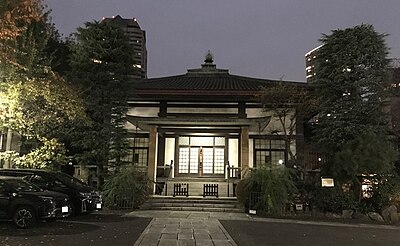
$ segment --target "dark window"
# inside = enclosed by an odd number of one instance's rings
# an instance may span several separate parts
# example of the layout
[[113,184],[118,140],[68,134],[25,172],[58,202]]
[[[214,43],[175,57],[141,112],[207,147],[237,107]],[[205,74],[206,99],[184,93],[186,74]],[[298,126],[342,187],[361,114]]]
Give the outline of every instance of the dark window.
[[283,140],[260,139],[259,139],[254,139],[254,165],[255,167],[259,166],[263,166],[280,165],[284,164],[286,159],[286,142]]
[[39,186],[40,187],[47,187],[50,182],[50,180],[46,179],[39,175],[33,175],[30,179],[30,181]]

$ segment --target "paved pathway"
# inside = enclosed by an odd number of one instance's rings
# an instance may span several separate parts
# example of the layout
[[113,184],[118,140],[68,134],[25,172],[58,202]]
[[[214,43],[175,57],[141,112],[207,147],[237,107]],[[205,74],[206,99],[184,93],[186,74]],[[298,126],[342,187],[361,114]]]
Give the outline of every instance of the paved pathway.
[[[268,222],[271,224],[288,224],[308,226],[331,227],[343,228],[372,229],[378,230],[382,229],[386,230],[399,231],[400,227],[396,226],[369,224],[348,224],[333,222],[306,221],[266,218],[253,217],[244,213],[205,212],[179,211],[138,210],[127,214],[124,216],[133,217],[142,217],[153,218],[152,220],[135,243],[134,246],[215,246],[238,246],[219,221],[220,220],[227,221],[231,220],[234,223],[240,223],[238,228],[247,229],[242,227],[244,224],[245,228],[247,224],[239,221],[258,222]],[[264,245],[264,238],[260,245]],[[254,231],[248,226],[250,230]]]
[[125,216],[146,217],[153,217],[153,219],[136,242],[135,246],[200,246],[238,246],[236,244],[218,220],[252,220],[251,217],[243,213],[230,213],[208,212],[174,211],[135,211]]

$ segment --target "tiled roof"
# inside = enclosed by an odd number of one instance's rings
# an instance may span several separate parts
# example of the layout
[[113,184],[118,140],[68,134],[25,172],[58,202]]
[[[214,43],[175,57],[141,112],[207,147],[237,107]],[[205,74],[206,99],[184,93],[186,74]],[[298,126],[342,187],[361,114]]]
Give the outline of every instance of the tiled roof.
[[202,63],[201,68],[193,69],[188,69],[187,73],[183,75],[146,79],[140,80],[133,84],[133,95],[145,98],[182,99],[203,100],[229,101],[230,100],[252,100],[261,93],[262,88],[272,87],[281,82],[295,86],[305,86],[308,84],[296,82],[282,81],[254,78],[235,75],[231,75],[227,69],[219,69],[212,62],[212,58],[206,57],[204,65]]
[[[246,92],[244,91],[251,92],[258,91],[263,87],[268,87],[276,85],[279,81],[274,80],[260,79],[227,74],[190,74],[189,74],[175,76],[156,78],[141,80],[135,83],[134,87],[136,90],[143,91],[151,90],[160,92],[161,91],[208,91],[210,92],[215,91]],[[300,86],[305,83],[283,81],[281,82]]]

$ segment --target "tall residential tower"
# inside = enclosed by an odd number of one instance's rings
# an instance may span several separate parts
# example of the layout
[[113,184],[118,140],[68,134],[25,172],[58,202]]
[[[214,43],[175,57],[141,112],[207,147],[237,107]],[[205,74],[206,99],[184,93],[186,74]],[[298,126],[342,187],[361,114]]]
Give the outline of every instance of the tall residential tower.
[[315,75],[316,75],[315,70],[316,60],[318,51],[321,47],[322,45],[311,50],[305,54],[306,66],[306,82],[313,82]]
[[143,79],[147,78],[147,57],[146,40],[146,36],[145,31],[141,29],[136,19],[135,18],[131,19],[125,19],[118,15],[112,18],[103,18],[103,21],[107,22],[120,27],[125,32],[128,37],[130,42],[133,46],[134,50],[134,63],[135,73],[133,77],[136,79]]

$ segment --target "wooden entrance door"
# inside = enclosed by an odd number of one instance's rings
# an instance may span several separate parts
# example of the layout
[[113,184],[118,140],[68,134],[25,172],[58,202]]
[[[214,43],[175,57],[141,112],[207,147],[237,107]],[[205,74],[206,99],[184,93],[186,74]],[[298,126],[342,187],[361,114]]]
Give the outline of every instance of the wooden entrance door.
[[225,166],[224,156],[225,150],[224,148],[208,147],[179,147],[179,156],[178,175],[183,176],[207,176],[222,175],[224,174]]

